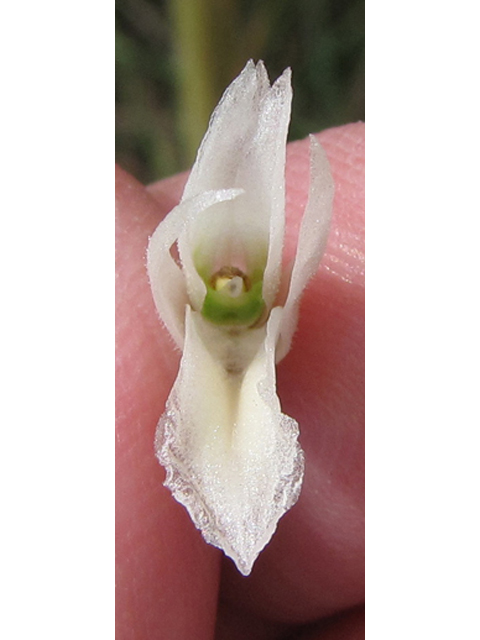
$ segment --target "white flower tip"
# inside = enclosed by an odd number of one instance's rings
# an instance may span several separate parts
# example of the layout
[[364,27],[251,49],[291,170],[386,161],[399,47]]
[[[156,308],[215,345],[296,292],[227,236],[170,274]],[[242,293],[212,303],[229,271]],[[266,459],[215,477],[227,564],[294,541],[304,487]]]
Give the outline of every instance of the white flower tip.
[[278,88],[276,89],[282,88],[285,86],[291,87],[291,83],[292,71],[290,67],[287,67],[283,72],[277,79],[273,84],[273,88]]

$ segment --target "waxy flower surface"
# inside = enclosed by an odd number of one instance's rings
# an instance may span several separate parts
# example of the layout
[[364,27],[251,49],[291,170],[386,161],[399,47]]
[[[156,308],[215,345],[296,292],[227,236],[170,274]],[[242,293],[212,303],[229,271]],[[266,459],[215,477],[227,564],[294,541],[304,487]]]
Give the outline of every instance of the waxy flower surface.
[[285,217],[285,154],[292,95],[289,69],[271,86],[263,63],[249,62],[238,78],[231,84],[214,112],[180,202],[160,224],[149,241],[148,270],[155,305],[170,334],[183,352],[179,372],[157,429],[156,453],[167,474],[165,483],[176,499],[188,509],[190,516],[208,542],[224,550],[244,575],[248,575],[256,558],[273,534],[280,518],[296,501],[300,492],[305,460],[298,442],[298,423],[282,413],[276,390],[275,364],[288,352],[297,321],[299,298],[309,278],[316,272],[328,235],[334,189],[328,161],[320,144],[311,137],[311,183],[287,294],[279,299]]

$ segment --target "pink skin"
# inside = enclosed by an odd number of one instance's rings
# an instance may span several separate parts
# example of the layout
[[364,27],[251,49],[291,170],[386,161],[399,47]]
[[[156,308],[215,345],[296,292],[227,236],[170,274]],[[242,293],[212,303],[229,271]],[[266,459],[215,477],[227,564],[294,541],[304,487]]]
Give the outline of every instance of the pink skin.
[[[334,215],[326,253],[302,300],[300,320],[291,351],[278,367],[278,391],[284,412],[298,419],[306,461],[306,474],[299,502],[280,522],[273,539],[259,557],[249,578],[242,577],[228,558],[204,542],[185,511],[162,485],[165,473],[154,457],[153,442],[156,425],[177,373],[180,355],[156,314],[146,274],[145,261],[147,243],[157,224],[180,199],[186,177],[184,173],[146,188],[117,168],[117,619],[117,640],[169,638],[201,640],[215,638],[241,639],[280,638],[286,632],[307,624],[300,638],[363,638],[363,618],[359,607],[363,601],[364,564],[363,513],[364,300],[363,221],[364,191],[364,125],[359,123],[329,130],[317,135],[329,155],[336,187]],[[297,231],[308,193],[309,175],[308,140],[289,144],[287,155],[287,227],[285,261],[293,258]]]

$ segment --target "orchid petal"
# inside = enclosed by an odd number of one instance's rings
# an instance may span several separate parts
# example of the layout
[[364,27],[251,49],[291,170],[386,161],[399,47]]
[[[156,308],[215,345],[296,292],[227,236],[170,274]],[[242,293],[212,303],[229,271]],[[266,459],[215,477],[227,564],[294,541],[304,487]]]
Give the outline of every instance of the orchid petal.
[[235,342],[226,340],[212,352],[210,336],[211,328],[200,315],[187,307],[185,347],[178,376],[167,403],[166,411],[159,423],[156,440],[157,454],[167,473],[166,484],[178,501],[186,506],[192,519],[208,542],[223,549],[235,561],[242,574],[248,575],[257,556],[270,539],[280,517],[297,501],[303,475],[303,454],[298,443],[298,424],[282,413],[275,389],[275,346],[281,318],[281,308],[274,309],[266,326],[249,331]]
[[185,275],[176,263],[170,252],[172,246],[177,240],[186,227],[193,222],[198,216],[217,204],[225,201],[234,199],[243,192],[239,189],[226,190],[208,191],[188,200],[184,200],[176,207],[170,213],[159,225],[150,239],[147,252],[147,267],[152,293],[157,310],[165,325],[178,346],[182,349],[184,340],[184,323],[185,309],[188,299]]
[[282,316],[276,360],[278,362],[288,353],[297,324],[299,304],[301,295],[310,278],[316,273],[327,243],[331,219],[334,193],[334,184],[327,156],[323,148],[314,136],[310,136],[310,187],[308,200],[300,228],[296,254],[291,276],[289,289]]
[[[243,252],[247,270],[257,266],[265,270],[263,296],[267,305],[272,305],[279,285],[282,250],[284,233],[285,165],[286,144],[292,96],[289,68],[271,87],[263,63],[254,64],[250,62],[226,91],[214,112],[184,191],[184,199],[212,189],[242,188],[245,194],[242,200],[223,207],[222,215],[210,217],[207,225],[200,219],[189,230],[191,248],[206,246],[204,253],[210,254],[212,247],[220,244],[225,252],[231,251],[234,260]],[[205,241],[204,229],[208,226],[209,242]]]

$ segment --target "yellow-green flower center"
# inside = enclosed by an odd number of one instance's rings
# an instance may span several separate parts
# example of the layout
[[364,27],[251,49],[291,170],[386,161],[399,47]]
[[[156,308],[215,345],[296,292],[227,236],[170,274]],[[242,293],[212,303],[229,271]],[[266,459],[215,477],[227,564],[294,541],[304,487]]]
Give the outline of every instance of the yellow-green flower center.
[[202,315],[211,322],[219,325],[242,326],[251,326],[259,320],[263,313],[265,306],[262,296],[262,274],[256,274],[251,278],[236,267],[225,266],[211,276],[210,280],[205,282],[207,286],[207,292],[202,309]]

